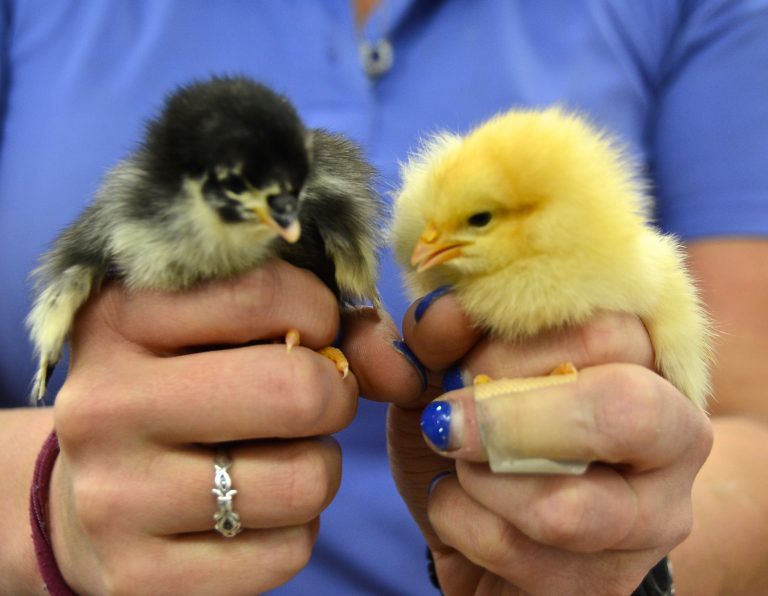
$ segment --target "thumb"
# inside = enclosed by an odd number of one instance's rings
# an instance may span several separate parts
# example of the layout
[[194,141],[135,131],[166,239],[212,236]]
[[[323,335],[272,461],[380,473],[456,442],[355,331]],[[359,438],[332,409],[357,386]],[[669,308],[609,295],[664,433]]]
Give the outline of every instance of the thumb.
[[432,398],[424,394],[428,381],[427,372],[399,335],[396,325],[386,311],[365,307],[349,309],[343,313],[343,337],[341,347],[360,386],[362,395],[374,401],[383,401],[413,406],[422,406]]
[[422,435],[420,426],[421,410],[391,405],[388,410],[387,427],[388,446],[390,463],[394,480],[399,491],[426,540],[427,544],[432,551],[440,551],[447,548],[438,538],[428,520],[427,507],[431,488],[447,474],[455,473],[455,464],[453,460],[440,455],[428,447]]

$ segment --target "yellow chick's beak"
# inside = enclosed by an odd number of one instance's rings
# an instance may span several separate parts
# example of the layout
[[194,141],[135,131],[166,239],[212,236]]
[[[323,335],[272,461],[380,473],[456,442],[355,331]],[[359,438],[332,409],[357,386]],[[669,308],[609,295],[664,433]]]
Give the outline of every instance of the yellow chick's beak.
[[468,244],[466,242],[447,240],[441,239],[441,234],[437,227],[430,221],[423,231],[414,248],[411,257],[411,265],[416,267],[417,272],[423,272],[437,265],[444,263],[462,255],[461,249]]

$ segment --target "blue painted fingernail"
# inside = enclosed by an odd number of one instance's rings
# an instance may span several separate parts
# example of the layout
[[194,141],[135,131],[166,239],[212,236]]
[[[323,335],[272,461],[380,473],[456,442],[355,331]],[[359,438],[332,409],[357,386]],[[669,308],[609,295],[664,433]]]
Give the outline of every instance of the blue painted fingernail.
[[442,389],[444,393],[450,391],[463,388],[465,387],[462,370],[458,364],[454,364],[445,371],[442,382]]
[[406,358],[416,370],[419,375],[422,385],[422,391],[426,390],[428,383],[427,373],[426,369],[409,347],[403,340],[394,340],[392,343],[393,347],[402,355]]
[[421,417],[421,429],[424,435],[438,450],[443,451],[448,449],[451,443],[450,438],[452,405],[446,401],[434,401],[427,406],[424,410]]
[[431,495],[434,489],[439,483],[439,482],[448,477],[453,475],[455,473],[451,470],[446,470],[439,473],[434,477],[432,479],[429,484],[428,489],[428,496]]
[[442,296],[450,292],[452,289],[452,285],[444,285],[427,294],[421,299],[414,312],[414,317],[416,322],[419,322],[433,302]]

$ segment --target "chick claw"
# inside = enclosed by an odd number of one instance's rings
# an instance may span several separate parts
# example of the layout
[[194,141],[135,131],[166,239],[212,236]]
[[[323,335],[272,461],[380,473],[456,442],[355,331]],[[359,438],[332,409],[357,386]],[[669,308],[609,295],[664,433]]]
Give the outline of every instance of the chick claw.
[[575,366],[572,362],[568,361],[560,364],[554,369],[550,372],[550,376],[559,375],[569,375],[576,374],[577,370]]
[[287,351],[290,352],[294,346],[300,345],[300,334],[298,330],[294,329],[287,330],[285,337],[285,343]]
[[347,377],[349,372],[349,363],[346,357],[340,349],[330,346],[329,346],[317,351],[319,354],[334,362],[338,371],[342,376],[343,380]]
[[[333,362],[344,380],[347,377],[349,372],[349,363],[346,357],[340,349],[330,346],[317,351],[317,353],[327,358]],[[298,330],[294,329],[289,329],[285,336],[286,351],[290,352],[293,347],[300,345],[300,334]]]

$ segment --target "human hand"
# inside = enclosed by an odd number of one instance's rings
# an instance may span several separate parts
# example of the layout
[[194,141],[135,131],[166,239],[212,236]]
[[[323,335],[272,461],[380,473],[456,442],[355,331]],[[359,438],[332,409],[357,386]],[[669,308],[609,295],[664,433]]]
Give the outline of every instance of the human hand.
[[[307,563],[317,534],[318,516],[336,494],[340,480],[340,452],[335,440],[324,436],[344,428],[353,418],[359,389],[352,373],[343,381],[332,362],[310,350],[329,345],[337,335],[339,315],[335,298],[313,275],[278,261],[232,280],[211,283],[184,293],[127,292],[120,284],[111,284],[88,303],[78,317],[72,340],[71,370],[55,402],[54,418],[61,448],[51,481],[50,522],[55,556],[66,581],[79,593],[240,594],[260,592],[284,583]],[[229,540],[213,530],[216,500],[213,494],[215,443],[234,442],[230,446],[232,487],[238,491],[232,502],[245,531]],[[303,344],[287,352],[285,345],[245,343],[283,337],[288,328],[300,329]]]
[[[691,485],[712,444],[710,421],[671,385],[653,371],[653,348],[641,322],[633,316],[603,313],[583,327],[544,334],[517,345],[489,341],[471,326],[450,294],[435,301],[416,324],[413,305],[405,317],[404,334],[410,348],[431,371],[442,371],[460,359],[465,379],[482,372],[494,378],[545,375],[563,361],[572,361],[580,371],[576,382],[489,400],[478,410],[469,387],[448,393],[439,398],[452,406],[450,429],[440,451],[432,453],[421,435],[422,403],[401,401],[389,409],[389,447],[395,479],[434,556],[438,578],[445,593],[630,594],[653,565],[689,534],[691,527]],[[581,476],[492,474],[487,466],[481,434],[521,456],[595,462]]]

